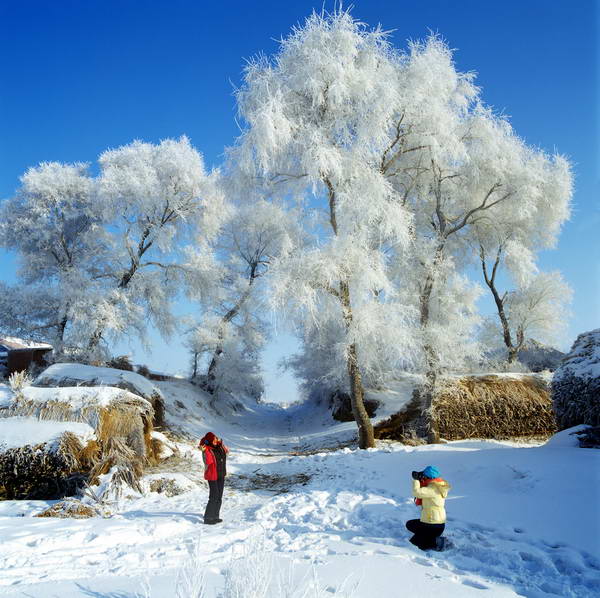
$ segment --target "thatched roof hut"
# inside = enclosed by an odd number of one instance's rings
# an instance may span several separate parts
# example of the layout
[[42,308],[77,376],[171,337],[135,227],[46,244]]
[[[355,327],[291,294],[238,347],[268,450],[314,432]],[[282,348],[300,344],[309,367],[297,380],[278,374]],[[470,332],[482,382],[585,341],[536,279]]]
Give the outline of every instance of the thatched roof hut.
[[[487,374],[457,377],[448,377],[440,383],[432,403],[431,421],[439,437],[446,440],[455,440],[473,438],[500,439],[548,437],[556,431],[556,422],[551,402],[547,377],[537,374]],[[419,399],[418,392],[405,409],[375,426],[376,437],[410,442],[415,440],[414,423],[419,415]]]

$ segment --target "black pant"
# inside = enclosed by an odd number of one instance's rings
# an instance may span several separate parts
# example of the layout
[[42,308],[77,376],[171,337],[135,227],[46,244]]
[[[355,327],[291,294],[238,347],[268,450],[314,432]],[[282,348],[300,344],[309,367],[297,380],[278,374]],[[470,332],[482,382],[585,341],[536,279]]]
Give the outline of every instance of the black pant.
[[221,506],[224,487],[224,478],[222,477],[214,481],[208,481],[209,487],[209,497],[204,516],[204,521],[209,521],[219,519],[219,515]]
[[417,519],[407,521],[406,528],[414,534],[410,539],[410,542],[422,550],[425,550],[435,548],[436,543],[435,541],[437,537],[443,534],[445,528],[445,524],[432,524],[424,523]]

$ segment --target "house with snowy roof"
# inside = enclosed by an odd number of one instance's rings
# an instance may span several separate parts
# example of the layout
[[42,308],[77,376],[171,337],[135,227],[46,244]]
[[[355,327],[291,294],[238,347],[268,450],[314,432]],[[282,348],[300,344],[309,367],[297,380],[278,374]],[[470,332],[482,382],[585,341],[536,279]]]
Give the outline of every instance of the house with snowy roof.
[[33,363],[41,365],[45,365],[45,355],[54,348],[50,344],[25,340],[13,337],[0,337],[0,376],[7,376],[15,372],[26,370]]

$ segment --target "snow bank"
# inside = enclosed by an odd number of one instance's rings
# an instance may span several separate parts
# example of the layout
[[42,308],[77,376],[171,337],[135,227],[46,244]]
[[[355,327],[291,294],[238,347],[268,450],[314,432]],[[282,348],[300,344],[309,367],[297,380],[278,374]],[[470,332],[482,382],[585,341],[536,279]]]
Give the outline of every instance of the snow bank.
[[127,390],[148,399],[154,395],[162,395],[157,387],[144,377],[133,372],[102,367],[98,367],[73,363],[57,363],[44,370],[35,380],[33,385],[40,387],[56,386],[60,387],[69,386],[113,386]]
[[138,395],[119,388],[111,387],[92,387],[94,388],[80,387],[42,388],[31,386],[23,389],[23,395],[28,401],[32,401],[38,403],[46,403],[50,401],[69,404],[71,408],[76,410],[91,406],[98,407],[107,407],[114,403],[116,403],[126,400],[145,407]]
[[164,399],[159,389],[152,383],[142,376],[133,372],[108,368],[91,366],[73,363],[59,363],[51,366],[39,375],[33,383],[33,387],[87,387],[106,386],[119,388],[139,396],[149,402],[154,410],[154,426],[162,426],[164,422]]

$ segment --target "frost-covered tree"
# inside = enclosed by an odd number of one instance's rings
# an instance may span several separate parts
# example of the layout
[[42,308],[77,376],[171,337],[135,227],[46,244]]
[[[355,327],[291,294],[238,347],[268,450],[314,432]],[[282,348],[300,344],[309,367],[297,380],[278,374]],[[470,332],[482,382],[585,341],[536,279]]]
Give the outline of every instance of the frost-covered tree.
[[394,288],[388,273],[390,256],[410,243],[411,218],[403,204],[402,193],[390,185],[388,169],[400,169],[401,156],[417,153],[407,137],[399,138],[398,127],[402,121],[403,89],[397,72],[403,60],[390,45],[381,29],[369,30],[344,11],[329,15],[313,15],[281,42],[280,50],[272,60],[259,58],[246,68],[244,85],[238,93],[239,110],[247,126],[234,155],[242,169],[271,186],[272,192],[282,198],[305,197],[314,211],[311,246],[292,247],[273,264],[272,283],[275,305],[301,316],[307,330],[318,326],[324,308],[341,324],[343,350],[353,412],[359,431],[359,444],[363,449],[374,445],[372,426],[363,403],[364,392],[361,359],[370,353],[376,335],[395,325],[395,344],[389,343],[389,350],[402,357],[410,337],[406,314],[397,309],[399,317],[391,323],[380,316],[380,304],[394,300]]
[[496,272],[493,267],[490,274],[486,268],[483,273],[494,297],[500,326],[496,336],[501,334],[507,353],[507,360],[510,365],[517,360],[519,353],[525,346],[527,340],[532,338],[544,342],[555,342],[566,327],[568,313],[567,309],[573,293],[558,271],[537,274],[530,279],[528,283],[514,290],[506,291],[500,296],[495,280]]
[[[536,253],[555,245],[561,226],[569,217],[572,194],[572,178],[568,161],[559,155],[549,157],[542,152],[530,150],[527,166],[537,179],[536,184],[530,187],[528,194],[516,209],[509,213],[483,219],[476,224],[475,240],[484,280],[494,300],[500,325],[496,327],[506,349],[509,363],[515,362],[528,337],[534,335],[538,340],[550,342],[555,339],[566,321],[566,307],[570,301],[571,291],[558,272],[539,274],[536,262]],[[500,276],[503,271],[515,287],[510,290],[501,290]]]
[[[60,351],[65,341],[65,336],[72,325],[79,306],[85,299],[86,289],[98,277],[105,253],[104,212],[96,197],[94,180],[89,176],[87,164],[64,164],[56,162],[46,162],[28,170],[21,178],[21,185],[14,197],[5,201],[2,206],[0,220],[0,243],[5,247],[16,252],[19,260],[19,288],[13,290],[12,299],[13,324],[24,334],[43,334]],[[4,312],[5,319],[10,312]]]
[[[102,269],[103,285],[95,298],[92,311],[83,313],[94,324],[87,344],[88,352],[93,353],[106,333],[119,334],[134,329],[142,338],[149,321],[167,336],[173,330],[175,323],[171,310],[172,299],[188,284],[196,295],[207,287],[213,273],[210,253],[206,244],[218,231],[221,222],[227,211],[223,196],[215,182],[216,174],[205,171],[202,157],[185,136],[177,140],[168,139],[156,144],[137,141],[117,149],[104,152],[100,157],[99,198],[110,219],[108,230],[110,237],[109,253]],[[193,254],[185,249],[193,242],[195,247]]]
[[61,299],[56,293],[56,289],[42,285],[28,286],[16,284],[12,286],[0,280],[0,332],[5,334],[49,342],[56,344],[64,330],[62,325],[57,325],[57,315],[60,311]]
[[435,334],[436,323],[431,321],[431,303],[437,288],[438,295],[445,292],[445,282],[471,258],[469,243],[476,231],[478,221],[502,217],[509,220],[535,180],[528,170],[524,158],[525,148],[506,121],[497,118],[489,111],[477,104],[472,107],[450,113],[442,145],[433,144],[427,151],[430,164],[413,196],[416,225],[417,267],[422,271],[419,284],[419,300],[420,322],[424,337],[424,352],[429,383],[433,386],[440,367],[439,343],[443,337]]
[[273,203],[259,198],[252,201],[240,200],[230,217],[222,227],[215,245],[215,253],[220,261],[220,276],[213,290],[212,299],[205,307],[204,317],[192,331],[188,341],[194,357],[193,379],[198,373],[198,360],[206,357],[206,368],[202,382],[207,391],[214,395],[221,389],[230,393],[243,392],[249,388],[249,379],[254,378],[252,385],[254,397],[262,384],[259,373],[259,355],[266,338],[268,304],[267,306],[268,288],[264,280],[272,260],[278,256],[289,242],[290,235],[299,235],[296,222],[300,216],[294,212],[287,212]]

